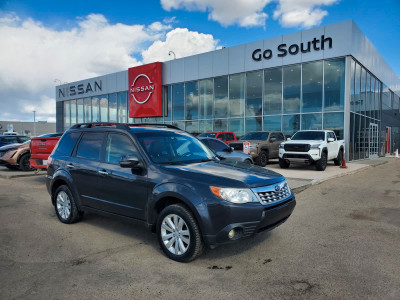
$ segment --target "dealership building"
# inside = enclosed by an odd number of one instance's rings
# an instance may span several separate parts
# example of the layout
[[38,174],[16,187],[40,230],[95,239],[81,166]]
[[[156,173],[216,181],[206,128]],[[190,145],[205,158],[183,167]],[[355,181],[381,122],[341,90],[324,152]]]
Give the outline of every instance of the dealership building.
[[193,133],[213,131],[232,131],[241,136],[248,132],[266,130],[282,130],[287,137],[299,130],[322,129],[334,130],[340,139],[345,139],[346,160],[359,160],[392,153],[400,146],[400,116],[399,112],[400,82],[399,78],[353,21],[346,21],[330,25],[191,56],[135,67],[115,73],[56,86],[57,131],[66,130],[75,123],[92,122],[129,122],[133,123],[154,122],[171,124]]

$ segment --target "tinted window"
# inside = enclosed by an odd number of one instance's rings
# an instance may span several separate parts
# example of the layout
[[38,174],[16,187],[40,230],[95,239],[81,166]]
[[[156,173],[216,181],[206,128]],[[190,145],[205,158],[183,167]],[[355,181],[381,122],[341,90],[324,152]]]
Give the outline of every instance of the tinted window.
[[101,146],[103,142],[103,133],[88,133],[84,134],[78,146],[77,153],[77,157],[89,159],[94,160],[99,160],[100,156]]
[[8,144],[19,143],[18,138],[14,136],[8,136],[10,137],[5,137],[4,140],[5,143]]
[[105,162],[113,164],[118,164],[125,156],[134,154],[137,155],[136,148],[131,141],[128,136],[120,134],[109,134],[108,137],[106,147],[106,153]]
[[325,134],[324,132],[308,131],[304,131],[300,132],[297,132],[292,138],[292,140],[321,140],[321,141],[325,140]]
[[234,140],[234,137],[232,133],[227,133],[225,134],[226,136],[226,140],[229,141]]
[[22,143],[29,141],[30,141],[30,138],[29,137],[21,136],[23,137],[18,137],[19,141]]
[[213,149],[215,151],[222,151],[227,148],[229,147],[224,143],[218,140],[212,139],[208,139],[208,144],[212,150]]
[[76,132],[77,133],[69,133],[64,136],[61,140],[57,148],[57,152],[58,152],[65,155],[71,155],[73,149],[77,140],[79,137],[80,133]]
[[279,133],[271,133],[271,137],[269,138],[274,138],[277,140],[275,141],[280,141],[284,140],[283,135]]
[[199,137],[214,137],[212,138],[216,137],[216,134],[218,133],[202,133],[204,134],[200,134]]

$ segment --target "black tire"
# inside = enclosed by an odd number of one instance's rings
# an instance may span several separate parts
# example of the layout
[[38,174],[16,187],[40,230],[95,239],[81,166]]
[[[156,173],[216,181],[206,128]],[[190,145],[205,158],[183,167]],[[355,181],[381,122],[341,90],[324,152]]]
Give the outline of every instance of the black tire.
[[318,171],[324,171],[326,169],[327,163],[327,156],[326,152],[323,152],[321,155],[321,159],[317,161],[316,162],[315,166]]
[[264,167],[268,164],[269,158],[269,153],[267,151],[263,150],[262,150],[256,160],[256,164],[262,167]]
[[28,171],[33,170],[30,165],[30,154],[28,153],[26,153],[22,155],[19,160],[19,169],[23,171]]
[[[63,223],[67,224],[71,224],[76,222],[79,221],[82,215],[78,210],[76,203],[69,188],[65,185],[61,185],[61,186],[57,188],[53,196],[54,201],[54,205],[57,217]],[[70,212],[68,216],[64,217],[58,208],[58,201],[57,197],[64,192],[68,197],[70,202]]]
[[290,164],[290,162],[283,160],[285,159],[279,158],[279,164],[280,168],[286,169],[289,168]]
[[[193,260],[200,255],[203,251],[204,247],[199,227],[193,215],[188,208],[180,204],[173,204],[163,209],[158,217],[157,224],[157,234],[160,246],[166,256],[173,260],[180,262],[189,262]],[[163,241],[162,234],[162,224],[165,218],[170,215],[176,215],[184,220],[186,226],[190,234],[188,246],[186,252],[180,255],[175,254],[170,251],[166,246]]]
[[253,164],[253,163],[250,159],[246,159],[244,162],[249,164]]
[[343,151],[344,150],[340,149],[338,155],[336,159],[334,159],[334,164],[337,166],[341,166],[343,161]]

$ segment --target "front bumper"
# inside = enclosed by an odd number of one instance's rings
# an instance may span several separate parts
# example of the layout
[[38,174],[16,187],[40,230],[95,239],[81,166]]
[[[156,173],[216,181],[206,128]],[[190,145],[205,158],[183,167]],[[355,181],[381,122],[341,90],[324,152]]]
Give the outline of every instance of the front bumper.
[[320,149],[316,148],[317,149],[311,149],[307,152],[290,152],[280,148],[279,151],[279,158],[283,159],[288,160],[291,162],[306,163],[311,163],[316,161],[320,159],[321,153],[320,154]]
[[[225,221],[225,225],[221,222],[217,222],[216,226],[223,224],[221,229],[214,234],[202,236],[211,249],[219,245],[236,241],[253,236],[259,232],[271,230],[285,222],[293,212],[296,202],[293,192],[288,198],[274,205],[264,205],[257,203],[249,205],[229,205],[223,209],[209,209],[211,219],[218,218]],[[234,229],[235,235],[232,239],[229,236],[229,232]]]

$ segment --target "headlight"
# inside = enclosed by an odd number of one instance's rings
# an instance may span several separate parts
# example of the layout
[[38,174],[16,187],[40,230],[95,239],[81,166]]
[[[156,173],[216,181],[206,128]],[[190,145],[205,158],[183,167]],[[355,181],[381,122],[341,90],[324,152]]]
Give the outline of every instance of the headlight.
[[230,188],[222,188],[213,186],[209,186],[213,194],[222,199],[230,202],[239,204],[258,201],[255,197],[253,193],[250,189]]
[[311,148],[312,149],[316,149],[320,147],[321,145],[322,144],[317,144],[315,145],[311,145],[310,149]]
[[282,142],[279,146],[279,148],[284,149],[284,144]]

